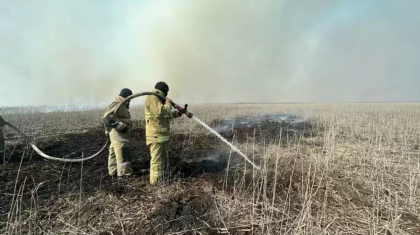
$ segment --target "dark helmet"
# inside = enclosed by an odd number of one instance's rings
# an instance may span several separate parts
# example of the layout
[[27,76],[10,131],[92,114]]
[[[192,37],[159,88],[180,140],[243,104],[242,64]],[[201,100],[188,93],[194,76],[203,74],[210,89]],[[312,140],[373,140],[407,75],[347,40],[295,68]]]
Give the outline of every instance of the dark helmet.
[[127,98],[129,96],[133,94],[131,90],[127,88],[125,88],[121,90],[119,96],[124,97],[122,98]]
[[161,91],[166,95],[164,96],[167,96],[169,91],[169,87],[166,83],[161,81],[161,82],[156,83],[155,88],[156,89],[160,90]]
[[[121,90],[119,96],[124,97],[122,98],[127,98],[128,96],[132,95],[132,91],[130,89],[126,88],[125,88]],[[127,108],[128,110],[130,105],[131,100],[130,100],[126,102],[125,105]]]

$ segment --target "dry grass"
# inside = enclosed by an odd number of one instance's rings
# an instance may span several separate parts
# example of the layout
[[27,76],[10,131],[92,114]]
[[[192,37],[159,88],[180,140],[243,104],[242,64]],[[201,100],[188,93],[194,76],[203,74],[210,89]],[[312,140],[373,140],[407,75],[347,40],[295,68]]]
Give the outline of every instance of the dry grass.
[[[0,205],[0,232],[11,234],[213,234],[221,233],[244,234],[420,234],[420,104],[283,104],[245,105],[204,105],[196,107],[191,106],[191,111],[208,124],[223,118],[264,113],[296,114],[315,123],[312,136],[269,135],[263,136],[257,129],[240,140],[236,134],[230,140],[240,149],[264,169],[258,173],[248,165],[218,173],[171,179],[171,183],[163,187],[152,187],[147,184],[147,176],[141,176],[122,185],[115,185],[112,180],[100,177],[94,171],[106,175],[106,157],[95,162],[94,167],[90,161],[80,165],[68,165],[38,160],[35,164],[7,163],[2,164],[2,201]],[[33,135],[53,135],[59,133],[78,133],[82,136],[90,133],[90,129],[99,125],[103,110],[83,111],[85,112],[55,113],[8,114],[3,117]],[[173,123],[173,134],[183,137],[172,142],[173,154],[180,158],[191,159],[203,153],[208,155],[217,150],[226,153],[222,156],[231,163],[244,162],[241,158],[231,153],[226,146],[209,137],[206,130],[191,120],[184,118]],[[21,141],[15,140],[9,142],[7,155],[12,156],[13,149]],[[45,170],[46,177],[31,171],[31,167],[41,167]],[[143,111],[135,108],[132,112],[135,119],[141,120]],[[32,153],[28,148],[21,157],[28,163]],[[140,130],[144,127],[142,121],[138,121],[135,126]],[[6,138],[14,138],[14,133],[6,132]]]

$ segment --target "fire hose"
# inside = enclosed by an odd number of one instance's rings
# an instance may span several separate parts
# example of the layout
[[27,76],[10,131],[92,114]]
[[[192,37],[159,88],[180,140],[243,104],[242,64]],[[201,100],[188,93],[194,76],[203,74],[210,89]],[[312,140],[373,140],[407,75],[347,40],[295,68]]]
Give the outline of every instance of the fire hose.
[[[4,144],[1,143],[4,139],[2,129],[4,126],[8,126],[17,132],[36,152],[41,156],[47,159],[52,160],[63,162],[83,162],[94,158],[100,155],[107,147],[110,141],[108,139],[101,149],[96,153],[90,156],[77,159],[69,159],[50,156],[41,151],[31,140],[28,136],[24,134],[21,130],[12,124],[6,121],[0,116],[0,149],[0,153],[5,151],[1,149],[2,144],[4,149]],[[152,92],[143,92],[141,93],[136,93],[126,98],[121,102],[117,105],[113,112],[115,115],[120,108],[124,104],[130,100],[141,96],[152,95],[156,96],[163,101],[167,98],[159,94]],[[194,115],[187,110],[187,103],[184,108],[171,101],[171,105],[176,109],[190,118]]]

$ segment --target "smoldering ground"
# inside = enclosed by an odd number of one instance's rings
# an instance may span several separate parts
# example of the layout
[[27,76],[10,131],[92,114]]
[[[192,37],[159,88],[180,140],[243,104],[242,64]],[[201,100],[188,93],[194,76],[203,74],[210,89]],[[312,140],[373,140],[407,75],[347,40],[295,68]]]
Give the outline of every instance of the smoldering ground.
[[415,46],[420,37],[419,30],[414,30],[420,21],[420,16],[416,12],[420,3],[413,1],[381,1],[371,0],[341,1],[324,0],[315,2],[286,0],[240,1],[236,0],[222,1],[163,1],[54,1],[50,0],[36,1],[0,1],[0,106],[25,105],[54,105],[67,104],[80,105],[109,103],[122,87],[130,87],[136,92],[149,91],[158,80],[165,80],[171,85],[171,97],[181,102],[198,103],[224,102],[343,101],[407,101],[418,100],[418,63],[420,55]]
[[[14,231],[16,226],[5,222],[18,215],[14,213],[16,206],[13,190],[22,183],[25,187],[19,190],[18,197],[26,209],[22,220],[32,221],[20,226],[18,230],[28,234],[32,231],[41,230],[47,227],[56,233],[65,229],[61,224],[63,220],[63,210],[67,215],[78,210],[81,217],[90,219],[81,219],[80,230],[98,234],[120,234],[119,229],[106,218],[112,208],[125,211],[124,215],[131,219],[124,219],[125,234],[136,234],[140,233],[159,234],[163,231],[182,231],[191,226],[208,225],[205,229],[214,232],[209,234],[219,234],[214,231],[221,226],[221,217],[215,216],[225,209],[219,207],[219,202],[214,201],[215,191],[222,187],[223,181],[233,185],[234,175],[247,164],[240,155],[229,152],[221,141],[212,135],[202,134],[174,134],[170,143],[170,153],[168,172],[170,176],[167,186],[161,188],[148,185],[149,175],[141,171],[150,166],[150,154],[144,142],[145,136],[141,121],[135,121],[130,151],[133,157],[132,166],[136,176],[125,182],[118,182],[107,176],[107,158],[105,153],[86,163],[65,163],[54,161],[47,161],[31,151],[23,141],[9,142],[4,158],[0,160],[0,188],[4,193],[0,194],[0,220],[4,226],[0,226],[0,231]],[[253,142],[266,142],[265,138],[279,140],[279,130],[283,129],[285,135],[291,136],[302,134],[286,132],[290,129],[298,130],[296,123],[310,123],[289,115],[261,115],[263,116],[235,117],[238,123],[232,124],[230,119],[215,120],[210,125],[231,141],[232,130],[238,142],[247,142],[250,132],[254,133]],[[90,127],[85,133],[70,133],[52,137],[39,138],[36,143],[42,150],[53,156],[61,156],[69,154],[70,158],[79,157],[81,152],[89,156],[101,148],[106,139],[102,126]],[[78,207],[72,204],[77,195],[87,198]],[[70,225],[81,218],[70,216],[64,222]],[[37,216],[32,220],[28,212],[35,208]],[[43,226],[31,228],[35,224],[43,224]],[[231,125],[228,131],[224,126]],[[258,152],[254,156],[263,154]],[[200,232],[204,228],[197,228]]]

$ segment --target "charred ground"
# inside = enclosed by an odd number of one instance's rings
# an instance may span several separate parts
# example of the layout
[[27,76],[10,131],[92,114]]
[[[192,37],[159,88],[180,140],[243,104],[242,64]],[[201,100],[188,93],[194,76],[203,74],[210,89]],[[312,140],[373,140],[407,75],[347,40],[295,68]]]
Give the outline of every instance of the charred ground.
[[[36,219],[29,214],[19,219],[33,224],[32,228],[26,226],[24,231],[30,233],[31,229],[39,232],[56,231],[58,227],[70,221],[60,222],[61,212],[75,210],[76,205],[68,205],[63,200],[73,201],[80,196],[84,200],[97,197],[90,203],[82,203],[77,213],[73,214],[73,220],[78,220],[82,227],[99,221],[103,214],[107,204],[105,195],[115,198],[117,202],[126,205],[114,205],[122,208],[131,207],[128,202],[134,203],[133,208],[146,215],[143,219],[124,228],[126,234],[135,234],[139,232],[158,233],[166,231],[181,231],[189,227],[193,229],[200,225],[210,233],[219,231],[217,227],[222,225],[219,218],[214,217],[217,207],[214,201],[214,192],[222,188],[228,160],[232,166],[238,167],[244,164],[240,158],[229,157],[229,151],[223,152],[223,144],[215,137],[208,135],[175,134],[171,137],[169,170],[171,174],[169,185],[182,190],[171,191],[168,195],[156,195],[162,189],[148,185],[148,170],[150,159],[149,151],[145,143],[144,128],[134,128],[130,148],[133,158],[133,168],[136,175],[130,179],[119,181],[107,175],[107,151],[94,159],[81,163],[64,163],[47,160],[41,157],[22,141],[18,140],[8,145],[5,156],[2,160],[1,185],[0,217],[1,221],[14,221],[15,211],[19,211],[19,215],[33,211],[36,215]],[[101,126],[84,130],[78,134],[64,134],[57,137],[37,139],[37,146],[49,155],[57,157],[80,158],[82,154],[87,157],[100,149],[107,140]],[[238,128],[231,132],[221,133],[228,139],[236,138],[240,142],[250,141],[250,134],[254,134],[251,141],[261,141],[260,138],[275,137],[280,133],[276,131],[269,131],[273,126],[258,128]],[[97,231],[101,234],[122,233],[121,227],[119,222],[113,230]],[[87,215],[91,220],[80,222],[80,217],[86,218]],[[13,222],[8,224],[8,230],[13,231]],[[105,197],[98,200],[98,194]],[[138,202],[145,207],[138,208]],[[23,221],[15,221],[18,225]],[[7,224],[2,222],[2,227]]]
[[[145,141],[144,132],[140,119],[133,132],[131,151],[134,158],[133,167],[136,175],[130,179],[119,181],[107,175],[107,151],[96,158],[83,163],[63,163],[46,160],[39,156],[28,146],[19,140],[9,143],[5,156],[2,161],[0,177],[0,232],[14,234],[178,234],[217,234],[229,232],[233,234],[262,234],[277,233],[292,234],[305,223],[311,223],[311,231],[348,231],[365,224],[357,219],[366,211],[380,213],[384,224],[393,222],[392,211],[376,205],[379,198],[363,181],[350,177],[339,168],[331,168],[325,173],[313,159],[313,154],[329,155],[330,151],[322,140],[329,135],[325,129],[313,122],[289,122],[275,123],[268,121],[259,122],[255,125],[236,125],[218,130],[224,137],[247,150],[257,164],[267,169],[262,173],[256,173],[238,156],[212,135],[201,133],[177,133],[172,136],[170,146],[170,176],[165,186],[152,186],[148,184],[148,173],[143,170],[148,168],[150,157]],[[106,141],[102,127],[93,127],[80,132],[36,140],[38,147],[47,153],[56,157],[71,154],[69,157],[80,157],[82,153],[87,156],[99,150]],[[400,226],[409,234],[420,234],[420,220],[411,212],[403,212],[400,217],[402,221]],[[224,120],[215,118],[210,125],[217,129]],[[389,234],[394,234],[392,228],[382,230]],[[353,218],[354,213],[363,213]],[[353,234],[367,234],[357,231]]]

